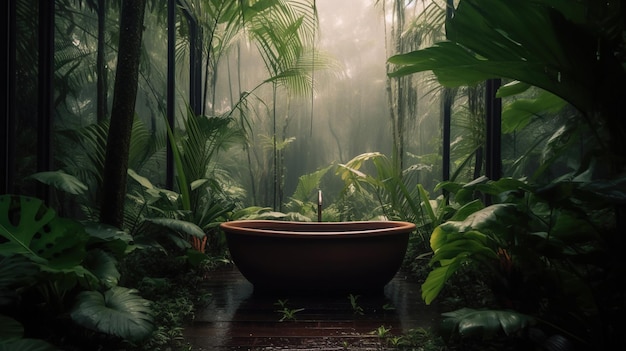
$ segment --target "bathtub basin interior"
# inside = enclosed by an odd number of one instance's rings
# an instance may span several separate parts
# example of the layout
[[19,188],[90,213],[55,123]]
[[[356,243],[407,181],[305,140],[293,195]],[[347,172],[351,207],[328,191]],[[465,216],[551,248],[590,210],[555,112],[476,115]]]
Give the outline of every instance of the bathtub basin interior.
[[412,223],[397,221],[323,222],[296,222],[265,220],[242,220],[222,223],[221,228],[225,233],[231,258],[246,279],[254,285],[255,292],[329,292],[354,293],[381,292],[386,284],[391,280],[400,268],[406,252],[409,236],[416,226]]

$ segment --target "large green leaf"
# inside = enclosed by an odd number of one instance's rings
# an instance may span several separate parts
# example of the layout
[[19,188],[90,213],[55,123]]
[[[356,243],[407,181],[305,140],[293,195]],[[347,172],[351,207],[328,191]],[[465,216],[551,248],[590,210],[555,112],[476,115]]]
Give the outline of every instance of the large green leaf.
[[153,185],[148,178],[144,177],[140,175],[135,171],[129,168],[127,172],[129,176],[140,184],[145,188],[148,189],[154,189]]
[[25,196],[4,195],[0,197],[0,255],[9,256],[13,254],[21,254],[38,263],[42,263],[60,269],[73,267],[79,264],[86,255],[85,246],[88,237],[83,228],[78,222],[57,216],[54,210],[47,208],[41,200]]
[[322,168],[312,173],[303,175],[299,177],[297,186],[292,198],[304,202],[310,200],[311,196],[315,190],[319,188],[321,180],[328,171],[333,166],[327,166],[329,167]]
[[85,265],[106,287],[112,287],[117,285],[121,276],[121,275],[117,268],[117,260],[105,251],[95,249],[97,250],[91,250],[89,255],[85,260]]
[[445,232],[457,232],[462,233],[472,230],[476,230],[487,234],[499,236],[505,236],[511,231],[511,226],[517,224],[522,225],[525,219],[516,211],[516,205],[508,203],[498,204],[489,206],[471,214],[464,221],[450,221],[443,223],[440,227]]
[[479,200],[474,200],[467,203],[460,207],[452,216],[449,220],[452,221],[459,221],[464,220],[470,215],[484,208],[484,204]]
[[442,324],[443,328],[452,333],[457,332],[463,336],[476,336],[485,338],[489,338],[501,333],[508,335],[513,335],[524,330],[534,323],[534,319],[527,315],[513,311],[495,310],[476,310],[468,308],[462,308],[462,309],[442,314],[445,318]]
[[[54,219],[56,215],[54,211],[45,207],[42,201],[37,199],[17,196],[3,195],[0,199],[0,254],[7,256],[14,254],[20,254],[28,256],[37,261],[39,255],[33,251],[30,246],[36,235],[36,240],[43,240],[44,247],[47,241],[54,238],[50,236],[39,233],[42,227]],[[39,259],[40,262],[45,262],[45,260]]]
[[466,261],[466,257],[459,256],[454,259],[445,262],[445,264],[430,271],[426,279],[421,287],[422,294],[422,298],[428,306],[438,295],[444,287],[446,282],[460,267],[462,263]]
[[83,291],[77,297],[77,302],[71,312],[72,319],[77,323],[90,329],[117,336],[127,340],[138,341],[146,339],[154,331],[154,314],[151,308],[151,302],[140,297],[135,290],[117,286],[102,293],[95,291]]
[[[496,253],[483,243],[482,240],[476,240],[470,237],[470,235],[463,235],[463,238],[450,242],[436,250],[434,256],[432,257],[431,262],[435,262],[444,260],[453,259],[459,256],[466,256],[477,259],[481,256],[490,259],[497,259]],[[470,232],[472,233],[481,234],[476,232]]]
[[60,298],[62,294],[71,290],[78,284],[85,289],[93,289],[98,287],[100,283],[99,279],[90,271],[81,265],[77,265],[69,268],[61,269],[43,265],[41,270],[46,273],[45,277],[49,284],[53,284],[55,287],[55,293],[60,295],[56,297]]
[[[452,19],[447,22],[446,28],[448,41],[438,43],[428,48],[391,57],[388,61],[399,66],[390,76],[401,76],[418,72],[432,70],[441,84],[448,86],[471,85],[490,78],[509,78],[530,84],[551,92],[585,111],[591,111],[594,107],[592,99],[595,95],[593,90],[597,85],[598,74],[594,74],[602,64],[595,60],[597,48],[593,38],[582,33],[576,20],[580,20],[579,12],[580,3],[576,4],[576,12],[563,6],[555,8],[553,0],[528,1],[474,0],[461,0]],[[612,69],[621,74],[621,66],[606,66],[604,71]]]
[[506,134],[521,130],[534,120],[539,119],[550,113],[555,113],[561,110],[567,104],[562,99],[552,94],[542,90],[539,94],[531,99],[519,99],[511,103],[504,106],[502,112],[502,132]]
[[435,252],[448,243],[462,238],[464,233],[460,233],[448,232],[442,229],[442,225],[438,225],[433,231],[430,238],[430,243],[431,249]]
[[119,257],[124,255],[133,239],[131,235],[124,231],[123,231],[116,227],[94,222],[85,223],[85,231],[90,235],[89,247],[95,246],[100,247],[104,246],[110,251]]
[[36,173],[30,176],[30,177],[44,184],[49,185],[59,190],[72,194],[77,195],[84,194],[88,187],[76,177],[72,175],[66,173],[62,171],[50,171],[46,172],[42,172]]
[[[422,297],[427,304],[436,298],[449,278],[460,268],[462,263],[469,262],[475,264],[488,266],[490,262],[499,263],[497,252],[499,237],[509,235],[509,224],[516,222],[509,219],[516,213],[516,207],[511,204],[498,204],[483,208],[479,202],[471,202],[468,208],[477,210],[462,220],[454,221],[448,221],[436,227],[431,235],[430,244],[434,254],[429,263],[435,266],[426,279],[422,286]],[[522,216],[515,219],[521,221]]]

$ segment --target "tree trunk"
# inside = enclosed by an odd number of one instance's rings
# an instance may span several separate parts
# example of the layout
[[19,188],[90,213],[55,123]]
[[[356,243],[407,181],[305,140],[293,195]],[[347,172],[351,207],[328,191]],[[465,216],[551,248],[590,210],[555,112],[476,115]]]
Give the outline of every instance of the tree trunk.
[[120,25],[120,33],[118,57],[111,117],[107,144],[102,191],[100,222],[120,228],[123,228],[123,215],[127,176],[130,143],[133,120],[134,120],[142,36],[146,0],[122,1]]

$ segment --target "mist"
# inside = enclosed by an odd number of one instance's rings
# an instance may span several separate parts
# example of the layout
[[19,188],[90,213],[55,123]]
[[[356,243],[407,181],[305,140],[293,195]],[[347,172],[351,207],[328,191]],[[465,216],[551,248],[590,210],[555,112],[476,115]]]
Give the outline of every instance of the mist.
[[[278,142],[286,141],[281,147],[281,165],[284,170],[281,180],[284,184],[281,196],[284,202],[294,191],[299,177],[330,165],[344,163],[362,153],[375,151],[390,155],[392,144],[391,125],[385,88],[387,52],[385,42],[385,31],[382,8],[374,5],[374,1],[360,0],[340,1],[318,0],[319,28],[315,49],[331,61],[328,68],[314,69],[312,81],[313,92],[305,95],[288,95],[280,90],[276,99],[276,131]],[[253,177],[260,179],[259,192],[272,192],[272,164],[270,148],[271,138],[274,133],[269,103],[272,99],[272,90],[268,86],[254,92],[259,98],[251,108],[256,112],[247,117],[252,124],[251,153],[259,168]],[[235,85],[233,76],[221,75],[218,87],[219,98],[216,103],[216,111],[228,111],[231,96],[237,96],[235,91],[249,92],[266,78],[262,62],[254,46],[240,46],[241,74]],[[246,164],[243,149],[241,154],[229,152],[227,161],[236,165]],[[231,52],[228,61],[223,63],[220,72],[232,72],[237,57]],[[245,169],[239,168],[237,176],[245,184],[246,178],[250,178]],[[257,205],[267,205],[269,196],[256,198]]]

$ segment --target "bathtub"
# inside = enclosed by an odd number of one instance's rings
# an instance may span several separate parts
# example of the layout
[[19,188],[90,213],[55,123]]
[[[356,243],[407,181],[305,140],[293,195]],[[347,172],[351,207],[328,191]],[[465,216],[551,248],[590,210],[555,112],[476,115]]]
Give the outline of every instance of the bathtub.
[[232,260],[242,274],[254,287],[254,292],[268,292],[361,293],[382,292],[385,285],[390,282],[401,266],[407,249],[409,235],[415,228],[415,224],[401,221],[312,222],[297,222],[266,220],[240,220],[221,223],[220,227],[224,231]]

